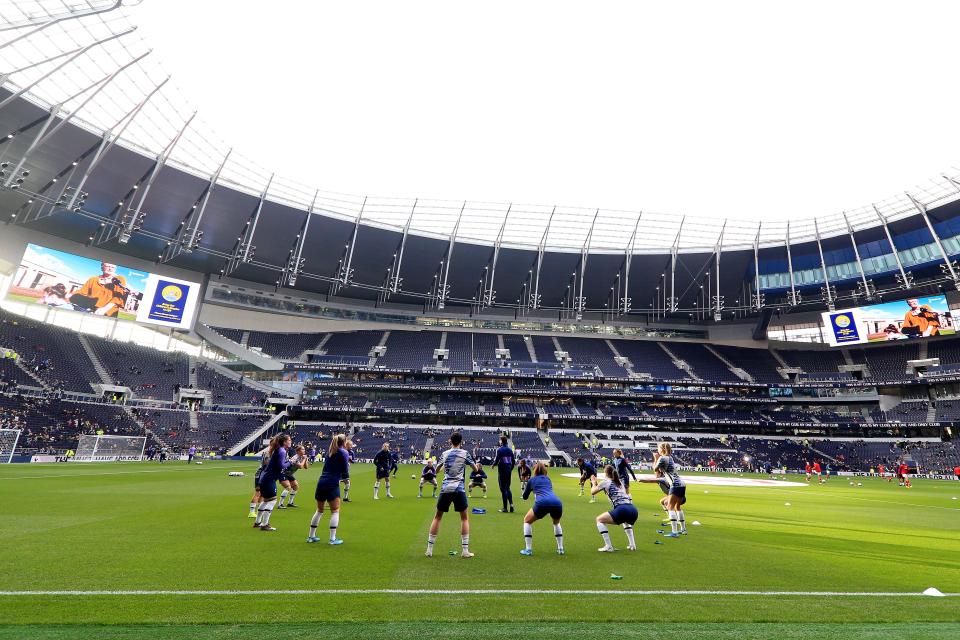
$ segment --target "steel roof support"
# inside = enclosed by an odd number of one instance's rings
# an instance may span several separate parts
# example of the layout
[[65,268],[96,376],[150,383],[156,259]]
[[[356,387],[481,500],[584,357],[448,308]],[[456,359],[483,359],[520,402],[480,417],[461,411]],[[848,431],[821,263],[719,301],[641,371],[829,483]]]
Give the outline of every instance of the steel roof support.
[[[296,285],[298,275],[302,272],[305,260],[302,256],[308,233],[311,220],[313,216],[319,190],[316,190],[311,204],[308,210],[300,231],[297,236],[288,262],[287,267],[284,271],[284,281],[286,285],[292,287]],[[353,235],[355,240],[356,234]]]
[[466,201],[464,201],[450,236],[445,263],[441,262],[441,266],[443,275],[436,292],[436,303],[438,309],[444,309],[449,293],[449,286],[448,281],[450,266],[459,228],[466,205]]
[[529,297],[529,308],[535,310],[540,308],[541,298],[539,291],[540,278],[546,244],[556,209],[555,205],[552,210],[540,242],[538,246],[535,270],[533,281],[533,289]]
[[628,314],[632,309],[632,300],[629,295],[629,280],[633,255],[635,251],[635,241],[640,221],[642,216],[642,212],[639,214],[625,252],[622,283],[623,291],[622,296],[618,295],[617,306],[618,314],[623,315]]
[[65,102],[55,105],[51,109],[51,115],[31,144],[21,157],[5,183],[3,187],[10,187],[15,175],[19,175],[22,168],[32,153],[39,147],[46,143],[55,133],[72,120],[72,118],[118,75],[127,68],[149,54],[148,52],[134,59],[103,78],[85,88],[66,100],[68,101],[95,87],[94,91],[78,106],[67,113],[65,117],[51,129],[47,132],[48,128],[59,114]]
[[485,270],[486,285],[485,290],[481,292],[482,296],[482,307],[492,307],[496,298],[495,283],[496,268],[503,239],[506,227],[512,207],[512,202],[508,208],[500,228],[495,242],[494,249],[491,261],[489,265],[489,271]]
[[[592,237],[597,217],[599,213],[599,209],[597,209],[593,218],[584,243],[581,250],[580,262],[578,269],[579,289],[573,302],[574,303],[575,320],[581,320],[586,307],[586,298],[584,294],[584,289],[585,273],[592,241]],[[575,288],[578,283],[574,282]]]
[[256,246],[252,244],[262,209],[274,177],[272,173],[260,196],[257,204],[250,218],[246,223],[235,245],[228,263],[225,275],[230,275],[243,263],[249,263],[255,254]]
[[[355,247],[358,234],[365,208],[367,197],[365,196],[359,212],[356,219],[349,246],[346,263],[342,274],[341,283],[344,286],[349,286],[352,281],[353,277],[352,259],[354,254]],[[314,200],[315,204],[317,195],[315,193]],[[311,205],[311,214],[313,209],[313,205]]]
[[[92,49],[96,47],[135,31],[137,27],[132,28],[96,41],[82,48],[69,58],[35,80],[29,84],[21,88],[0,102],[0,109],[1,109],[29,91],[38,84],[65,67]],[[7,80],[4,76],[3,80]]]
[[719,235],[718,241],[715,247],[715,263],[714,267],[716,287],[716,293],[710,298],[713,304],[714,320],[720,321],[725,302],[724,297],[720,292],[720,259],[722,251],[725,228],[728,221],[725,219]]
[[[49,114],[43,124],[17,164],[11,169],[3,182],[3,188],[7,188],[18,189],[25,179],[29,174],[29,170],[20,172],[26,159],[39,144],[39,142],[44,136],[47,130],[56,119],[60,112],[61,106],[62,105],[58,104],[51,107]],[[0,177],[3,177],[7,170],[4,166],[0,172]]]
[[913,284],[913,275],[905,270],[892,236],[886,218],[880,212],[876,205],[872,206],[884,230],[889,243],[899,271],[898,279],[902,288],[907,289],[911,288]]
[[762,227],[762,222],[758,224],[757,233],[753,245],[755,268],[755,290],[752,301],[752,305],[755,310],[760,310],[764,305],[765,300],[762,292],[760,276],[759,251],[759,247],[760,235]]
[[855,237],[853,229],[845,212],[842,214],[845,222],[854,252],[859,271],[861,276],[861,280],[864,296],[869,300],[874,297],[875,289],[873,283],[867,279]]
[[[122,136],[128,126],[152,97],[169,81],[170,75],[156,86],[130,111],[126,114],[109,130],[104,133],[99,147],[94,157],[87,166],[82,177],[76,188],[72,198],[66,208],[71,210],[75,205],[77,195],[81,192],[92,173],[106,154]],[[111,132],[123,123],[119,131],[114,136]]]
[[668,309],[671,314],[678,310],[678,301],[676,295],[675,283],[676,269],[678,257],[679,242],[686,216],[682,216],[679,228],[670,252],[670,293]]
[[28,37],[60,22],[72,19],[77,19],[115,10],[122,5],[123,0],[118,0],[114,3],[106,7],[97,9],[93,8],[77,11],[70,11],[63,15],[53,17],[47,16],[43,18],[51,18],[43,22],[38,19],[31,19],[10,24],[0,27],[0,32],[17,29],[38,24],[40,25],[4,44],[0,45],[1,49],[20,40]]
[[822,274],[825,285],[823,289],[825,300],[829,311],[835,310],[833,286],[831,286],[824,257],[818,226],[817,219],[814,219],[815,236],[820,259]]
[[139,200],[135,208],[130,206],[123,217],[122,225],[119,231],[118,241],[122,244],[127,244],[133,233],[140,229],[146,214],[143,208],[147,197],[157,177],[164,166],[173,150],[196,115],[195,110],[175,136],[159,155],[151,173],[141,192]]
[[176,239],[169,244],[161,260],[162,263],[170,262],[182,253],[189,253],[198,248],[204,232],[199,228],[208,203],[216,188],[219,177],[232,152],[231,148],[227,153],[205,188],[198,198],[198,202],[194,204],[185,216],[178,229]]
[[802,297],[796,289],[794,272],[792,264],[792,258],[790,234],[790,223],[788,220],[787,225],[785,243],[788,260],[788,267],[790,286],[790,290],[788,298],[788,302],[790,306],[795,306],[799,305]]
[[911,195],[911,194],[905,193],[920,213],[940,252],[943,262],[941,268],[945,275],[948,275],[955,287],[960,291],[960,278],[957,273],[957,266],[953,263],[931,221],[926,207],[918,201]]
[[394,254],[393,265],[388,269],[389,293],[396,293],[401,289],[402,283],[402,278],[400,274],[405,247],[418,201],[418,198],[413,204],[410,215],[404,227],[397,253]]

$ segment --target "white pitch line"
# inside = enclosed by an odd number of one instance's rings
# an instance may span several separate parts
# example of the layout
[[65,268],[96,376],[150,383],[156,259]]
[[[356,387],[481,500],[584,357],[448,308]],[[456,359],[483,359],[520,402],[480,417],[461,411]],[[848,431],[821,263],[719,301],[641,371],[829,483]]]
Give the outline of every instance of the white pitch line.
[[[916,597],[925,595],[918,592],[912,592],[774,591],[677,590],[647,590],[559,589],[553,590],[519,589],[349,589],[272,590],[48,590],[0,591],[0,597],[31,596],[189,596],[194,595],[209,596],[296,595],[519,595],[643,595],[703,596],[707,595],[724,596],[767,596],[829,597],[833,596],[864,597]],[[945,593],[945,597],[958,597],[960,593]]]
[[107,472],[95,473],[59,474],[41,475],[24,475],[12,477],[0,477],[0,481],[9,480],[20,480],[49,479],[73,477],[95,477],[113,475],[145,474],[150,473],[164,473],[176,471],[196,471],[192,468],[170,468],[168,469],[161,469],[130,471]]

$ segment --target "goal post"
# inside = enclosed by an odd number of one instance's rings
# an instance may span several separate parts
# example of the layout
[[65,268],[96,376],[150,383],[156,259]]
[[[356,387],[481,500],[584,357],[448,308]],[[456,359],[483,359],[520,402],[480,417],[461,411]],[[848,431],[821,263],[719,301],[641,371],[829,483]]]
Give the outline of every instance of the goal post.
[[78,462],[142,461],[146,440],[146,436],[80,435],[76,453],[72,460]]
[[16,429],[0,429],[0,463],[10,463],[16,449],[22,430]]

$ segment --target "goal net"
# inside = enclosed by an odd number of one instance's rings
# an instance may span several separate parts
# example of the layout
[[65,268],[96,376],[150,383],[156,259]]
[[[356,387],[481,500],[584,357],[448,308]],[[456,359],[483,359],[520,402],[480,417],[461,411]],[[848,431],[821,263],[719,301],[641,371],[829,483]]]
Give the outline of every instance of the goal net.
[[137,461],[142,459],[146,441],[146,436],[81,435],[73,461],[84,462]]
[[0,429],[0,463],[10,463],[14,454],[19,438],[21,434],[21,430],[15,429]]

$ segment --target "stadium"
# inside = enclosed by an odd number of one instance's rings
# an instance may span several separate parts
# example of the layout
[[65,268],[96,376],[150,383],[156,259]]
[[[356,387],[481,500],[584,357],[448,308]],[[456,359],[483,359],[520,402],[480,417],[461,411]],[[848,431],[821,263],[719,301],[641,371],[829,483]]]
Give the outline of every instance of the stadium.
[[213,134],[223,114],[198,112],[160,62],[165,52],[138,33],[139,5],[116,0],[12,0],[0,3],[0,491],[5,516],[0,522],[0,638],[158,638],[415,637],[438,632],[467,637],[737,637],[943,638],[960,632],[960,338],[960,170],[954,169],[887,198],[832,214],[749,218],[507,202],[351,195],[286,178]]

